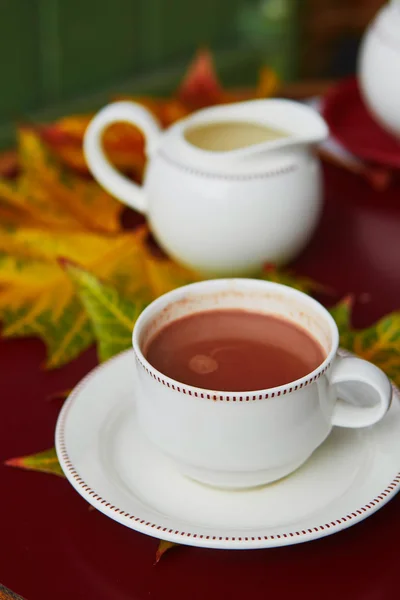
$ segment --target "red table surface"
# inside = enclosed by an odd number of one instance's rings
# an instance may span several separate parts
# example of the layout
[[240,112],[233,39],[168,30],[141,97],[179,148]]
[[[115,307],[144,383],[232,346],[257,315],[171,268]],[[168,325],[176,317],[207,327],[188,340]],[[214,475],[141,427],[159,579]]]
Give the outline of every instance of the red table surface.
[[[89,600],[190,599],[223,598],[238,599],[260,597],[321,599],[382,600],[399,597],[398,577],[400,525],[400,495],[372,517],[349,529],[321,540],[278,549],[249,551],[220,551],[178,547],[166,554],[158,565],[153,565],[158,541],[128,529],[93,511],[63,478],[4,467],[4,459],[49,448],[53,445],[54,428],[60,407],[59,401],[46,401],[48,393],[71,387],[97,363],[93,348],[67,367],[54,372],[39,370],[45,356],[42,344],[35,340],[0,341],[0,388],[1,392],[0,441],[0,536],[0,582],[31,600],[67,600],[84,598]],[[400,308],[400,183],[381,194],[375,193],[362,179],[329,166],[325,170],[326,196],[325,212],[318,231],[310,246],[295,264],[296,271],[328,284],[340,294],[353,293],[360,297],[355,306],[354,324],[365,326],[389,311]]]

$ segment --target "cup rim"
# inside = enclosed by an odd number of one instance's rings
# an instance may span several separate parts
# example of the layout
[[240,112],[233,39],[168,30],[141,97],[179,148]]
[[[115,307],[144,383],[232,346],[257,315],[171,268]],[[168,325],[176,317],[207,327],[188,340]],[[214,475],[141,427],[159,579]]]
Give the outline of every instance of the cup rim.
[[[132,344],[135,355],[142,368],[155,380],[173,390],[197,397],[214,400],[237,401],[259,400],[282,395],[298,390],[314,382],[328,370],[337,352],[339,343],[339,334],[337,326],[332,316],[322,304],[304,292],[283,284],[259,279],[241,278],[221,279],[205,280],[177,288],[159,297],[149,304],[141,313],[134,325],[132,336]],[[323,362],[315,369],[301,378],[279,386],[257,390],[237,391],[224,391],[198,387],[185,384],[169,377],[151,365],[144,355],[139,344],[139,337],[144,323],[151,311],[163,308],[187,292],[197,290],[206,292],[214,287],[218,288],[228,285],[236,284],[240,286],[241,283],[248,286],[262,287],[266,289],[280,291],[290,296],[304,299],[316,309],[327,321],[332,339],[331,348]]]

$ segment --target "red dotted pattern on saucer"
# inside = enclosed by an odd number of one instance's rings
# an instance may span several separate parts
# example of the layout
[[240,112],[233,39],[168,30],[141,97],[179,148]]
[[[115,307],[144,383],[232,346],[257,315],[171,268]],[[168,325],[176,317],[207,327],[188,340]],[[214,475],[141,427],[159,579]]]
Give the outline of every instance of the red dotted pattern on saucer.
[[294,172],[299,166],[295,164],[291,164],[284,167],[276,168],[267,172],[251,174],[222,174],[205,172],[185,166],[174,160],[163,152],[159,152],[159,156],[164,160],[173,166],[192,174],[209,178],[215,178],[227,180],[245,181],[257,179],[262,179],[287,173]]
[[187,387],[182,384],[178,386],[164,379],[150,369],[148,367],[134,351],[136,359],[140,366],[156,381],[173,390],[185,394],[209,400],[229,402],[245,402],[261,400],[282,396],[303,388],[313,383],[323,375],[325,374],[331,365],[329,362],[319,373],[299,384],[295,385],[273,392],[253,394],[254,395],[230,395],[224,394],[220,395],[216,394],[211,394]]
[[[100,510],[110,511],[123,517],[126,525],[130,527],[132,522],[152,530],[148,532],[156,537],[156,532],[179,536],[184,544],[185,540],[194,539],[209,541],[244,542],[281,540],[286,539],[294,539],[328,530],[333,533],[335,529],[363,516],[370,512],[375,510],[378,505],[396,491],[400,483],[400,473],[398,473],[391,483],[381,493],[368,503],[354,512],[348,514],[337,520],[315,527],[298,531],[274,535],[246,536],[237,537],[233,536],[214,536],[176,530],[146,520],[122,510],[97,494],[79,475],[69,457],[65,443],[65,423],[68,411],[76,396],[80,393],[91,378],[97,374],[99,370],[107,365],[100,365],[84,378],[67,401],[62,410],[58,430],[60,456],[63,462],[62,467],[80,488],[89,502]],[[118,356],[108,361],[109,363],[118,358]],[[394,392],[400,392],[393,385]]]

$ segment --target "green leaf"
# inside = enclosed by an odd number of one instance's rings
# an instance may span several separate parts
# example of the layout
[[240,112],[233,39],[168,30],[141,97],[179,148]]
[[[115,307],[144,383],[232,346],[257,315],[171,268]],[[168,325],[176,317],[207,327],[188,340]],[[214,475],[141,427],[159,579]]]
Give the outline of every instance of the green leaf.
[[48,450],[34,454],[8,459],[5,463],[6,465],[23,469],[52,474],[65,477],[58,460],[55,448],[53,448]]
[[392,378],[396,385],[400,385],[400,311],[389,314],[384,317],[371,327],[364,330],[354,332],[354,337],[352,345],[352,350],[357,354],[379,366],[388,376]]
[[373,363],[380,368],[393,380],[396,385],[400,385],[400,312],[395,312],[384,317],[372,326],[368,328],[360,330],[355,330],[351,328],[351,298],[347,297],[330,310],[338,326],[340,337],[340,346]]
[[94,337],[91,323],[77,298],[73,297],[57,315],[51,308],[46,310],[38,311],[35,304],[27,303],[16,309],[11,307],[0,308],[0,316],[3,322],[3,335],[10,338],[21,337],[38,336],[45,342],[47,350],[46,368],[52,369],[68,363],[78,356],[94,342]]
[[351,324],[351,313],[353,302],[352,296],[348,296],[343,299],[337,304],[332,308],[329,311],[336,323],[339,330],[339,335],[347,333],[350,328]]
[[75,285],[80,299],[92,324],[98,343],[99,358],[105,360],[130,347],[133,327],[138,317],[147,304],[145,300],[140,299],[130,300],[120,295],[116,288],[103,283],[92,274],[85,270],[71,263],[66,263],[66,271]]

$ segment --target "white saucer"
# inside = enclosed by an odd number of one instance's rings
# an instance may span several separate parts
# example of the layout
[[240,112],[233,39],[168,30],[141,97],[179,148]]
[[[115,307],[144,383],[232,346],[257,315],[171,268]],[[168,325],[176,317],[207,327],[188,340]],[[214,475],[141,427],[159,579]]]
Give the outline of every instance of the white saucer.
[[134,357],[132,351],[127,351],[93,370],[74,390],[61,411],[56,430],[56,445],[59,461],[69,481],[88,502],[111,518],[133,529],[158,538],[188,545],[230,549],[243,549],[273,547],[303,542],[326,536],[353,525],[374,513],[398,492],[400,481],[400,405],[397,390],[388,414],[377,426],[360,430],[335,428],[327,440],[299,470],[281,481],[257,489],[233,492],[212,489],[185,478],[176,471],[173,464],[145,439],[138,428],[135,407]]

